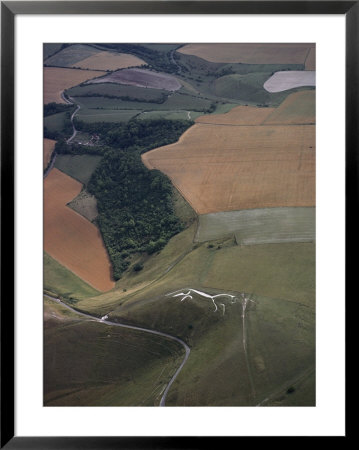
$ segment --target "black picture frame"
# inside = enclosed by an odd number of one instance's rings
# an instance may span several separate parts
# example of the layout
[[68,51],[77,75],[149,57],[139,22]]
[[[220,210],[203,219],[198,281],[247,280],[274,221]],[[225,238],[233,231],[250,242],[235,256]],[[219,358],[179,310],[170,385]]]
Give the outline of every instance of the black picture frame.
[[[353,289],[356,269],[350,261],[358,228],[358,222],[353,211],[358,202],[358,165],[359,133],[357,132],[359,103],[359,1],[152,1],[2,1],[1,3],[1,102],[1,193],[7,194],[1,197],[1,349],[1,438],[0,447],[8,449],[133,449],[154,449],[201,448],[220,445],[230,447],[240,444],[237,437],[60,437],[27,437],[14,435],[15,410],[14,401],[14,320],[14,269],[14,93],[14,17],[19,14],[303,14],[336,14],[345,15],[346,21],[346,213],[346,298]],[[346,437],[350,436],[347,422]],[[348,342],[348,330],[345,338]]]

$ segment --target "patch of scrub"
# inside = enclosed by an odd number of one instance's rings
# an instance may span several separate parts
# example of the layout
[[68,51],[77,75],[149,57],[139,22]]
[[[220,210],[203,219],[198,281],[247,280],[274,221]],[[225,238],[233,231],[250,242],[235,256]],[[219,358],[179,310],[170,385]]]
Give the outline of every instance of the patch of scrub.
[[195,241],[202,242],[218,239],[230,235],[235,235],[238,244],[245,245],[291,242],[311,242],[315,240],[315,207],[284,207],[282,208],[268,208],[212,213],[199,216],[199,226],[196,234]]
[[85,190],[82,190],[79,195],[75,198],[67,205],[75,211],[80,214],[91,222],[95,220],[98,215],[97,204],[96,198]]
[[275,73],[265,82],[263,86],[267,91],[272,93],[279,92],[295,88],[307,86],[316,86],[316,75],[315,71],[281,71]]

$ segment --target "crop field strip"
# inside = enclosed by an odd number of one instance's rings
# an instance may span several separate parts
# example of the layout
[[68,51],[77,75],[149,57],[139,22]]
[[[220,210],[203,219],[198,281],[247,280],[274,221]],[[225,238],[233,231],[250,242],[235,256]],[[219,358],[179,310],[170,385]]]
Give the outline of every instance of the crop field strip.
[[101,51],[90,56],[75,63],[76,67],[84,69],[99,70],[105,70],[109,71],[121,69],[131,67],[140,66],[147,63],[141,59],[133,55],[121,53],[113,53],[105,51]]
[[135,86],[124,85],[113,83],[96,83],[94,84],[88,84],[71,88],[67,92],[69,96],[73,97],[90,96],[105,97],[118,98],[125,97],[129,98],[133,101],[145,100],[149,102],[154,101],[160,101],[164,95],[168,96],[168,91],[157,89],[147,88],[143,88]]
[[203,242],[222,238],[226,236],[235,235],[237,244],[242,245],[265,244],[271,243],[294,242],[311,242],[315,240],[315,208],[306,208],[279,208],[257,209],[237,211],[221,212],[204,215],[199,215],[199,224],[195,238],[196,242]]
[[44,67],[44,105],[51,102],[62,103],[66,103],[61,95],[64,90],[106,73],[106,72],[65,68],[49,67]]
[[276,111],[276,108],[263,108],[244,106],[238,106],[230,110],[228,113],[217,115],[208,115],[202,116],[196,119],[196,123],[201,123],[219,125],[259,125],[263,123],[272,112]]
[[211,62],[254,64],[304,64],[309,49],[315,47],[315,44],[269,44],[212,44],[187,44],[176,51],[180,53],[197,56]]
[[91,80],[89,84],[102,83],[116,83],[137,86],[146,88],[163,89],[170,91],[175,91],[181,88],[181,84],[178,79],[171,75],[164,73],[149,71],[151,70],[133,68],[135,69],[124,69],[114,72],[96,80]]
[[106,291],[115,287],[111,277],[111,265],[99,231],[97,227],[65,205],[79,194],[82,188],[82,184],[56,169],[52,170],[44,182],[44,248],[46,252],[61,264],[99,291]]

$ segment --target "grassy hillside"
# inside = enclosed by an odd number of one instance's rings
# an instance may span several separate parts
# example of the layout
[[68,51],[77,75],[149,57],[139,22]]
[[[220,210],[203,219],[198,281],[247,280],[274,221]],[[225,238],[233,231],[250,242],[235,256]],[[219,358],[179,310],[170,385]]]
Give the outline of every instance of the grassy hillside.
[[294,90],[276,93],[268,93],[263,87],[264,82],[271,76],[271,72],[260,72],[258,73],[249,73],[244,75],[236,74],[227,75],[216,79],[211,85],[211,90],[216,96],[239,100],[243,102],[254,104],[273,106],[277,106]]
[[246,292],[265,297],[282,299],[314,308],[315,304],[315,244],[308,243],[271,244],[239,247],[233,239],[214,241],[210,243],[193,244],[194,228],[190,228],[173,237],[159,254],[139,260],[143,263],[143,271],[135,273],[130,269],[117,284],[118,290],[90,299],[83,299],[78,304],[80,308],[100,314],[115,310],[117,306],[142,300],[144,298],[152,298],[185,287]]
[[[243,329],[242,305],[239,300],[233,304],[223,299],[226,308],[214,311],[212,302],[198,296],[181,302],[180,298],[169,297],[165,295],[150,296],[148,292],[144,292],[141,300],[133,301],[118,308],[109,315],[111,320],[127,323],[135,323],[145,327],[163,331],[179,337],[187,342],[191,349],[190,357],[171,389],[166,404],[176,406],[213,406],[217,405],[236,406],[255,405],[274,393],[289,388],[295,379],[313,368],[315,359],[314,344],[314,311],[306,306],[278,299],[272,299],[254,295],[245,312],[245,329]],[[315,398],[307,396],[307,404],[312,405]],[[221,291],[205,289],[205,292],[218,293]]]
[[44,402],[46,406],[149,406],[158,405],[161,393],[183,358],[183,351],[181,345],[169,339],[137,331],[118,328],[87,320],[68,311],[64,308],[45,298],[44,359]]

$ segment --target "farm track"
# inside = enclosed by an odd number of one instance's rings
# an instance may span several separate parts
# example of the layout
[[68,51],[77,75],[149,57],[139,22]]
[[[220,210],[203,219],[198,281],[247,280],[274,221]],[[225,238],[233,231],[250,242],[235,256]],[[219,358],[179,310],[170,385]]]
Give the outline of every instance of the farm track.
[[[73,101],[68,101],[69,104],[72,104],[77,106],[76,110],[75,110],[71,116],[71,123],[73,128],[73,132],[72,136],[68,139],[67,139],[66,143],[68,144],[74,139],[77,134],[78,130],[76,130],[74,123],[74,118],[76,114],[81,108],[81,107],[79,104],[75,103],[74,99],[71,97],[69,98]],[[65,96],[62,97],[65,98]],[[62,94],[63,96],[63,93]]]
[[180,338],[158,331],[140,327],[114,322],[107,320],[106,316],[102,316],[105,318],[99,318],[90,314],[80,311],[75,309],[63,302],[59,299],[51,296],[47,294],[44,294],[45,297],[61,305],[74,313],[90,319],[95,321],[98,323],[102,323],[107,325],[130,329],[143,332],[152,334],[176,341],[185,349],[185,355],[183,360],[173,376],[172,377],[166,387],[161,398],[159,406],[165,406],[166,397],[170,388],[184,366],[188,359],[190,353],[190,349],[188,345],[183,341]]

